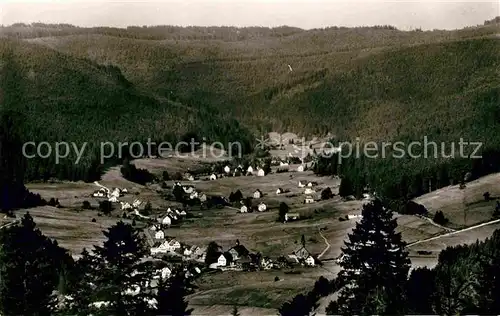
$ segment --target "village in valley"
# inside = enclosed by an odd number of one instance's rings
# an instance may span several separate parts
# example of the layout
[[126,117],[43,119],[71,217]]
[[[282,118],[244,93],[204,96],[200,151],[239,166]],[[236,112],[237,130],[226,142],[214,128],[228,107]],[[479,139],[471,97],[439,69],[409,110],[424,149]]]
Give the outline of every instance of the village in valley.
[[[145,157],[108,170],[100,180],[92,183],[55,181],[28,184],[29,190],[46,197],[54,197],[48,205],[19,211],[17,217],[29,211],[44,234],[56,239],[58,243],[71,251],[73,257],[79,258],[83,249],[90,249],[104,241],[102,232],[120,220],[139,229],[149,252],[143,260],[152,261],[157,268],[154,282],[171,277],[178,267],[183,267],[186,277],[193,281],[197,288],[188,298],[190,306],[198,313],[227,313],[230,306],[237,305],[246,313],[269,313],[294,296],[308,290],[320,276],[334,278],[340,270],[344,240],[360,220],[363,206],[375,198],[368,188],[359,197],[339,195],[340,179],[336,176],[318,176],[312,170],[323,145],[316,140],[307,144],[308,152],[297,155],[295,147],[289,144],[270,145],[263,153],[239,159],[204,157]],[[462,242],[466,234],[457,239],[451,236],[459,231],[438,224],[425,216],[396,214],[398,229],[407,243],[413,266],[435,266],[439,252],[449,244]],[[154,179],[146,184],[140,184],[124,177],[130,173],[125,168],[147,171]],[[480,199],[484,185],[491,189],[491,181],[470,184],[471,200]],[[495,225],[480,227],[469,237],[470,241],[489,236]],[[433,210],[434,197],[434,193],[419,198],[419,202]],[[469,219],[469,226],[489,220],[476,214]],[[15,223],[17,219],[4,217],[4,225]],[[326,298],[317,311],[323,311],[328,302]],[[445,189],[460,191],[458,186]]]

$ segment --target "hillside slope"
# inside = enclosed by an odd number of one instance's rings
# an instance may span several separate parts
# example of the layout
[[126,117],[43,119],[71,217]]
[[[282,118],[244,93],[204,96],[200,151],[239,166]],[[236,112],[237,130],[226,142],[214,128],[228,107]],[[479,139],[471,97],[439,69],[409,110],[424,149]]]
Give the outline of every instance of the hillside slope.
[[61,165],[55,165],[53,154],[50,159],[28,159],[28,178],[56,176],[80,179],[90,176],[86,174],[90,165],[99,164],[100,142],[146,142],[148,138],[156,142],[167,141],[174,142],[190,134],[197,138],[205,137],[209,141],[219,140],[226,144],[231,140],[249,141],[251,136],[235,121],[218,114],[218,110],[209,108],[194,108],[139,90],[122,75],[120,69],[110,65],[99,65],[87,59],[72,57],[42,46],[7,40],[0,40],[0,54],[3,66],[1,76],[2,101],[1,108],[4,112],[10,110],[22,117],[23,124],[21,137],[22,141],[48,142],[52,144],[56,141],[73,142],[80,148],[84,142],[88,143],[83,157],[79,165],[74,165],[76,156],[72,155],[64,160]]

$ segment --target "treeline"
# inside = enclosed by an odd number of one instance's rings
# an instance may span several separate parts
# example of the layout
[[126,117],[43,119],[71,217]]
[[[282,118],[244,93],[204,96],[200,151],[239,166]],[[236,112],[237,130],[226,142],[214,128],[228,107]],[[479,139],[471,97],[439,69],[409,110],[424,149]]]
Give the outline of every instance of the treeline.
[[120,222],[103,232],[107,239],[102,246],[96,246],[91,253],[84,249],[79,259],[74,261],[66,249],[58,246],[57,242],[44,236],[36,226],[28,212],[22,219],[20,224],[0,230],[0,239],[2,246],[0,253],[0,312],[4,315],[157,315],[190,315],[191,310],[187,308],[186,295],[191,293],[194,287],[190,283],[191,279],[181,266],[173,270],[171,275],[161,275],[163,267],[156,262],[142,260],[147,253],[147,248],[137,229],[128,224]]
[[496,230],[492,236],[484,241],[472,244],[445,248],[439,255],[438,262],[434,268],[414,268],[408,276],[410,262],[406,245],[401,239],[401,234],[395,232],[397,224],[391,211],[383,206],[382,202],[377,200],[365,205],[362,212],[363,218],[346,240],[340,259],[341,270],[335,280],[318,280],[313,290],[306,295],[300,294],[279,309],[280,316],[298,315],[295,311],[301,311],[300,315],[305,315],[315,311],[318,306],[318,297],[325,297],[332,293],[338,292],[337,299],[331,302],[326,309],[327,315],[401,315],[405,314],[418,315],[461,315],[465,314],[494,315],[500,313],[500,230]]

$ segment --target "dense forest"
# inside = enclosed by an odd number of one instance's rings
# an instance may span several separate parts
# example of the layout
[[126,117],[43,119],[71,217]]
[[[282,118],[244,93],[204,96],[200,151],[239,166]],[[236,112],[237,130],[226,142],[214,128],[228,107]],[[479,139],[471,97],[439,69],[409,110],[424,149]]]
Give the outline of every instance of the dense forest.
[[[499,148],[499,107],[500,83],[497,71],[500,60],[500,41],[494,36],[500,29],[494,18],[480,26],[451,31],[402,31],[390,26],[347,28],[337,27],[309,30],[286,27],[275,28],[187,27],[164,26],[117,28],[82,28],[70,25],[18,24],[1,28],[2,78],[2,93],[13,95],[2,102],[2,107],[23,113],[25,125],[20,136],[23,141],[48,141],[89,142],[80,163],[75,165],[74,153],[59,164],[50,159],[29,159],[25,175],[28,180],[54,177],[89,180],[96,179],[104,167],[99,160],[99,141],[176,141],[193,136],[200,139],[243,142],[246,152],[251,151],[254,136],[268,131],[293,132],[308,136],[334,135],[336,141],[352,141],[358,136],[362,141],[409,142],[427,137],[435,142],[457,142],[460,138],[483,143],[483,151],[495,153]],[[367,159],[351,164],[357,166],[351,175],[362,174],[365,182],[385,195],[388,187],[401,184],[405,177],[425,177],[446,164],[448,178],[456,180],[469,171],[472,162],[465,159],[453,161],[440,159]],[[121,163],[125,157],[112,157],[107,163]],[[333,174],[323,170],[317,173]],[[429,186],[439,186],[436,181]]]

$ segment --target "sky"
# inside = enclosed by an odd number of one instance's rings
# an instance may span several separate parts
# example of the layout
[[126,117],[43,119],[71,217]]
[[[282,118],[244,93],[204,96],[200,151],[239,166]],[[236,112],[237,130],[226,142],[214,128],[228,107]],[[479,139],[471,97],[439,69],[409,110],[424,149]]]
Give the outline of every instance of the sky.
[[7,25],[18,22],[67,23],[80,26],[100,26],[123,27],[131,25],[177,25],[186,26],[190,25],[207,26],[276,26],[287,25],[307,29],[331,26],[393,25],[400,29],[407,30],[416,28],[429,29],[454,29],[477,25],[500,14],[500,0],[492,1],[456,1],[422,0],[418,1],[356,0],[197,0],[131,1],[93,0],[85,1],[58,1],[40,0],[36,1],[0,0],[0,24]]

